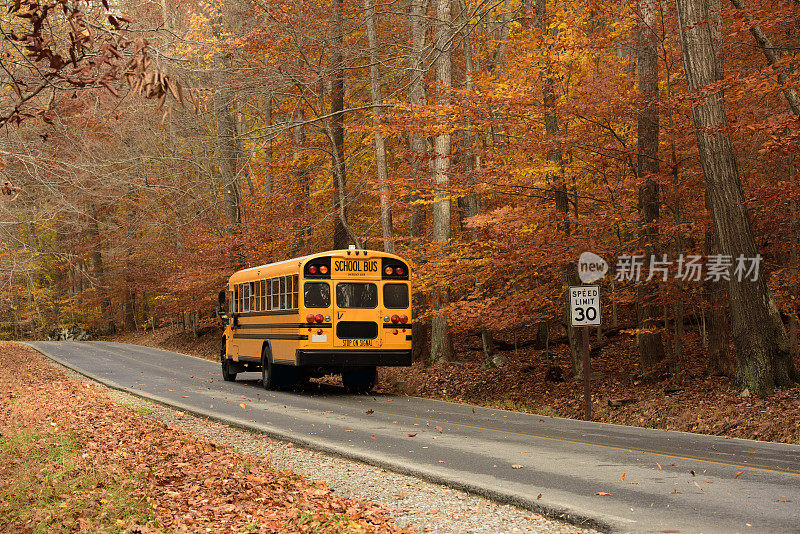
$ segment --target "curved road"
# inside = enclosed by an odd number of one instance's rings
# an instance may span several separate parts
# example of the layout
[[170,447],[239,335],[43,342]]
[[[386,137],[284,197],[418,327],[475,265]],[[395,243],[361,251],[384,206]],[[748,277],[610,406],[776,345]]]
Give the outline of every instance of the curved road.
[[36,342],[29,345],[54,360],[113,387],[199,414],[314,448],[440,482],[602,530],[630,532],[800,532],[800,446],[750,441],[562,419],[409,397],[380,395],[350,396],[334,388],[317,388],[307,392],[271,392],[260,388],[259,374],[242,374],[236,383],[223,382],[218,364],[198,358],[139,346],[106,342]]

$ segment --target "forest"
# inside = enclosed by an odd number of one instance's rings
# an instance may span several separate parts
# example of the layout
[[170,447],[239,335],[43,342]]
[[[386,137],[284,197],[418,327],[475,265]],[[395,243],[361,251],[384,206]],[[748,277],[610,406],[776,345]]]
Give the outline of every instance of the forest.
[[578,258],[588,251],[609,265],[600,280],[604,323],[592,337],[593,350],[626,335],[642,374],[661,368],[679,374],[690,356],[702,358],[709,374],[731,377],[737,388],[759,396],[797,382],[799,181],[795,160],[800,122],[798,31],[800,6],[788,0],[637,0],[363,0],[235,0],[131,1],[4,0],[1,13],[0,180],[0,333],[2,339],[43,338],[56,327],[78,325],[98,335],[181,323],[194,332],[216,326],[216,294],[238,269],[351,245],[401,254],[413,267],[416,354],[430,365],[455,359],[454,348],[479,339],[484,368],[506,365],[510,347],[568,347],[571,374],[581,376],[580,331],[568,325],[567,288],[581,284]]

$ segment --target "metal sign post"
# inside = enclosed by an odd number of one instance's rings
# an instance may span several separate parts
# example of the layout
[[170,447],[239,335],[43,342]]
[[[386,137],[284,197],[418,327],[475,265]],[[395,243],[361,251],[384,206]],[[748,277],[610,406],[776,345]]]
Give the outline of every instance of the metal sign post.
[[589,353],[589,346],[590,326],[601,326],[600,298],[598,286],[573,286],[569,288],[571,326],[576,327],[582,327],[582,348],[584,392],[584,416],[585,420],[591,420],[591,392],[590,379],[591,371]]

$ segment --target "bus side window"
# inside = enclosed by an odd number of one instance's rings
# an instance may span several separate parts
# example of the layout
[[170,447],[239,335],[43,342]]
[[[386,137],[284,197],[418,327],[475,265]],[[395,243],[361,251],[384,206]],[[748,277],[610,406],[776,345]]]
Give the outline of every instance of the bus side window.
[[292,275],[292,309],[299,309],[299,275]]
[[286,307],[286,276],[281,276],[283,277],[279,277],[280,285],[280,309],[285,311]]
[[260,298],[259,307],[260,311],[264,311],[266,310],[265,299],[265,284],[264,280],[262,280],[258,282],[259,286],[259,290]]
[[234,307],[233,311],[234,313],[238,313],[240,312],[239,301],[239,285],[234,285],[234,294],[233,305]]
[[265,310],[272,310],[272,303],[271,280],[267,279],[265,282],[265,295],[266,305]]
[[274,310],[280,310],[280,286],[278,278],[272,278],[272,303],[273,301],[272,308]]
[[245,282],[242,286],[243,301],[243,305],[242,312],[248,312],[250,308],[249,307],[249,284]]

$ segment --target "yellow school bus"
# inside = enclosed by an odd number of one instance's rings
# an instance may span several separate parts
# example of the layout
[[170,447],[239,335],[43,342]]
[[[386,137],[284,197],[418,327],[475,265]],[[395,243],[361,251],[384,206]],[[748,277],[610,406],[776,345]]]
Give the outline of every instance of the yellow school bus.
[[340,372],[344,385],[353,392],[367,392],[375,385],[376,366],[406,366],[412,364],[411,301],[408,263],[398,256],[371,250],[351,249],[330,251],[237,271],[230,277],[226,290],[219,293],[220,315],[226,321],[220,354],[223,379],[232,382],[239,372],[261,370],[264,388],[271,389],[289,387],[311,378]]

